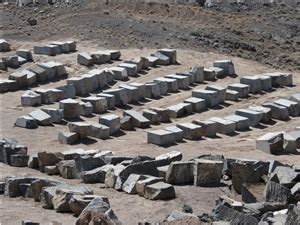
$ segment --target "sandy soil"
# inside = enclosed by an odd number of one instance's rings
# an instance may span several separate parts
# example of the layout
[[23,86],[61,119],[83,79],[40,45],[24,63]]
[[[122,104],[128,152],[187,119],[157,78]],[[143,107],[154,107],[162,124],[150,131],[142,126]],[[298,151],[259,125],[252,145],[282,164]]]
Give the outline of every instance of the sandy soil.
[[[292,164],[299,164],[299,155],[274,156],[255,149],[255,139],[266,132],[283,130],[288,131],[300,125],[300,117],[285,121],[276,121],[271,125],[262,126],[230,136],[220,135],[216,139],[204,138],[198,141],[188,141],[166,148],[145,143],[147,130],[173,125],[180,122],[190,122],[195,119],[206,119],[213,116],[224,116],[232,114],[238,109],[286,97],[300,90],[299,59],[299,46],[296,39],[297,30],[294,22],[298,18],[293,18],[294,10],[272,8],[268,11],[261,9],[248,12],[221,12],[186,6],[138,4],[125,6],[114,2],[107,5],[102,4],[101,0],[95,5],[52,8],[48,7],[17,9],[13,7],[1,8],[0,15],[3,19],[1,30],[2,36],[11,42],[13,50],[20,48],[33,49],[34,45],[47,43],[54,40],[64,40],[69,39],[78,41],[78,52],[99,49],[113,48],[121,49],[123,60],[138,56],[146,56],[159,47],[177,47],[179,65],[154,68],[136,78],[130,78],[130,82],[146,82],[158,77],[177,72],[187,71],[193,65],[211,66],[214,60],[228,58],[233,59],[238,77],[229,77],[213,82],[224,86],[234,82],[239,82],[239,78],[244,75],[253,75],[266,72],[276,71],[275,67],[281,67],[283,71],[294,70],[294,87],[279,88],[272,92],[253,96],[239,102],[228,102],[224,107],[178,119],[173,119],[172,123],[157,125],[145,130],[127,131],[122,135],[106,140],[89,139],[71,146],[60,144],[57,140],[58,131],[67,130],[66,125],[57,125],[30,130],[14,127],[14,123],[17,117],[28,114],[36,108],[30,107],[21,107],[19,98],[26,90],[2,94],[0,96],[0,137],[14,138],[28,147],[29,155],[42,151],[54,152],[77,148],[90,149],[111,150],[117,155],[133,156],[140,155],[154,156],[174,150],[182,151],[185,160],[204,154],[221,154],[227,157],[267,160],[273,159]],[[181,209],[184,204],[191,205],[196,214],[209,213],[215,205],[215,200],[224,193],[239,199],[225,187],[211,188],[203,188],[191,186],[176,186],[177,199],[169,201],[150,201],[138,196],[118,192],[112,189],[102,189],[98,184],[89,186],[98,194],[108,196],[112,207],[119,219],[125,224],[136,224],[141,221],[155,222],[162,221],[173,209]],[[76,218],[69,214],[59,214],[52,210],[42,209],[40,204],[30,199],[19,198],[11,199],[0,196],[0,224],[20,224],[20,220],[33,220],[45,223],[54,220],[67,224],[73,224]],[[109,64],[87,68],[76,63],[77,52],[53,57],[34,56],[36,62],[43,62],[51,60],[62,62],[67,66],[69,77],[80,75],[93,68],[101,68],[114,65]],[[154,106],[165,107],[178,103],[191,96],[191,90],[199,88],[203,88],[212,82],[194,85],[190,90],[169,95],[157,100],[152,100],[140,105],[130,105],[126,108],[132,108],[138,111]],[[0,163],[0,174],[2,178],[8,175],[30,175],[48,177],[40,172],[26,168],[14,168]],[[256,46],[257,51],[253,52],[231,44],[226,45],[226,40],[235,40],[241,43],[250,43]],[[66,83],[65,79],[41,85],[31,89],[56,87]],[[262,32],[256,32],[255,27],[268,33],[272,32],[282,39],[264,38]],[[26,21],[28,17],[38,18],[38,26],[30,27]],[[273,19],[272,14],[283,18],[276,28],[270,25]],[[0,73],[0,79],[5,78],[15,69]],[[81,117],[87,121],[98,121],[99,115],[95,115],[91,118]],[[59,177],[54,178],[70,183],[77,184],[80,180],[65,180]],[[121,115],[123,109],[118,108],[110,112]],[[41,107],[57,108],[59,104],[53,104]],[[18,70],[22,70],[32,64],[28,62]],[[235,35],[235,26],[242,32]],[[189,35],[192,30],[203,32]],[[214,46],[215,40],[220,40],[221,44]],[[281,60],[276,59],[282,55],[288,55]],[[278,44],[279,39],[289,42]],[[123,82],[117,82],[115,88]],[[284,36],[291,34],[290,38]],[[0,55],[12,54],[13,52]]]

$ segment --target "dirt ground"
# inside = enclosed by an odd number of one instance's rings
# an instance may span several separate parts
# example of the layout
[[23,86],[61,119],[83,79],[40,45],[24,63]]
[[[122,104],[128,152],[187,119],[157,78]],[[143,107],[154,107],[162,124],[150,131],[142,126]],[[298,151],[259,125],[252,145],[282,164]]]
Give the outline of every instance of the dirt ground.
[[[90,149],[111,150],[117,155],[132,156],[141,155],[156,156],[174,150],[182,151],[185,160],[204,154],[221,154],[227,157],[267,160],[273,159],[292,164],[299,164],[299,155],[274,156],[255,149],[255,139],[266,132],[275,131],[289,131],[300,125],[300,117],[285,122],[276,120],[272,125],[260,126],[231,136],[219,135],[216,139],[204,138],[198,141],[185,141],[177,145],[165,148],[146,143],[146,134],[148,130],[169,126],[181,122],[190,122],[195,119],[206,119],[213,116],[226,116],[234,113],[236,109],[245,108],[251,105],[260,105],[265,102],[283,98],[300,91],[300,82],[299,63],[296,59],[299,55],[299,46],[293,41],[289,44],[277,44],[271,40],[266,41],[266,45],[261,45],[255,54],[248,51],[250,60],[237,54],[241,48],[213,47],[209,44],[202,43],[190,34],[190,30],[200,30],[205,33],[211,31],[215,38],[221,41],[228,33],[223,33],[225,24],[229,27],[241,20],[240,24],[243,35],[237,36],[237,40],[247,43],[256,36],[243,30],[255,27],[254,21],[267,25],[271,20],[271,12],[252,11],[243,14],[238,12],[228,13],[185,6],[138,4],[133,7],[120,4],[104,4],[88,6],[59,7],[54,10],[50,7],[17,9],[8,6],[1,10],[1,16],[8,19],[3,20],[2,35],[12,44],[13,50],[20,48],[32,49],[34,45],[47,43],[54,40],[76,40],[78,44],[78,52],[106,49],[121,49],[122,60],[138,56],[147,56],[159,47],[173,47],[177,49],[179,65],[164,66],[153,68],[136,78],[130,78],[129,82],[147,82],[164,75],[186,71],[193,65],[211,66],[214,60],[230,58],[234,62],[238,78],[227,77],[214,82],[209,82],[195,85],[191,89],[140,104],[127,106],[138,111],[154,106],[165,107],[178,103],[191,96],[191,90],[204,87],[210,83],[214,83],[226,86],[231,83],[238,82],[241,76],[250,75],[279,70],[274,67],[281,67],[281,71],[293,71],[295,86],[279,88],[271,92],[252,96],[239,102],[229,102],[223,107],[173,120],[168,124],[152,125],[150,129],[139,129],[105,140],[90,139],[73,145],[62,145],[57,140],[58,131],[67,130],[66,125],[57,125],[30,130],[14,127],[14,123],[17,117],[28,114],[36,108],[30,107],[21,107],[19,98],[27,90],[1,94],[0,105],[1,138],[14,138],[28,147],[30,155],[44,150],[54,152],[77,148]],[[154,222],[161,221],[175,209],[181,209],[184,204],[192,206],[195,214],[210,213],[220,195],[225,194],[240,199],[226,187],[210,188],[203,188],[191,186],[176,186],[177,199],[167,201],[150,201],[138,196],[101,188],[99,184],[89,185],[98,194],[107,196],[115,213],[124,224],[136,224],[143,221]],[[33,220],[45,223],[54,220],[67,224],[74,224],[76,218],[69,214],[59,214],[52,210],[42,209],[40,203],[24,198],[11,199],[0,196],[0,224],[20,224],[20,220]],[[87,68],[76,63],[77,53],[48,57],[34,55],[35,61],[40,62],[52,60],[65,63],[70,77],[80,75],[93,68],[103,68],[119,63],[101,65]],[[46,175],[28,168],[15,168],[0,163],[0,177],[11,175],[31,175],[47,177]],[[285,14],[285,7],[282,12],[287,18],[284,23],[274,27],[259,28],[266,32],[270,29],[277,29],[286,35],[295,31],[287,23],[293,23],[292,12]],[[66,84],[65,80],[40,85],[31,89],[54,87]],[[31,12],[38,21],[38,25],[33,27],[28,26],[26,20]],[[280,54],[287,54],[291,61],[282,63],[275,60]],[[99,115],[95,115],[91,118],[81,117],[87,121],[98,121]],[[77,184],[80,180],[65,180],[59,177],[53,177],[66,182]],[[0,73],[0,80],[15,70]],[[110,112],[121,115],[123,109],[118,108]],[[270,49],[270,54],[263,57],[259,54]],[[18,70],[22,70],[32,64],[28,62]],[[58,104],[53,104],[44,107],[58,108]],[[285,40],[297,40],[294,36]],[[114,87],[124,83],[118,81]],[[221,23],[216,27],[216,20]],[[255,17],[260,13],[262,17]]]

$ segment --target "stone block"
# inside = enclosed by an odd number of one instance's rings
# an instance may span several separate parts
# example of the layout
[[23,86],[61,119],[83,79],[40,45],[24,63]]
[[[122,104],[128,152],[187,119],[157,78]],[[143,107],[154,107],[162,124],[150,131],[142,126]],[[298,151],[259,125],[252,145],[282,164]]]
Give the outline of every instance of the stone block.
[[239,97],[239,93],[237,91],[226,89],[226,93],[225,100],[234,101],[238,101]]
[[173,186],[169,184],[162,182],[156,182],[158,183],[151,184],[146,186],[145,189],[144,197],[151,200],[160,200],[171,199],[176,197],[175,190]]
[[141,98],[138,100],[143,100],[145,97],[146,91],[145,84],[139,83],[133,82],[135,83],[130,83],[127,85],[132,86],[138,89],[139,90],[139,94],[137,95]]
[[36,89],[35,92],[41,96],[41,103],[44,104],[51,104],[55,102],[56,101],[61,101],[59,100],[63,99],[64,95],[62,91],[57,89]]
[[29,155],[22,155],[18,154],[16,155],[11,155],[10,158],[10,165],[14,167],[27,167],[28,165]]
[[292,131],[288,132],[288,134],[295,138],[296,144],[297,144],[297,148],[300,148],[300,129],[295,128],[297,129],[294,131]]
[[215,137],[218,129],[218,126],[216,122],[215,121],[205,120],[194,120],[193,123],[202,127],[203,127],[204,131],[204,136],[211,137]]
[[224,74],[227,75],[231,76],[235,75],[235,70],[233,62],[230,60],[216,60],[218,61],[214,61],[213,66],[216,67],[222,68],[224,70]]
[[70,51],[69,44],[66,42],[55,41],[50,43],[52,45],[57,45],[59,48],[61,53],[69,53]]
[[190,71],[191,74],[192,72],[195,76],[195,82],[198,83],[202,83],[204,80],[204,67],[202,66],[193,66]]
[[62,177],[66,179],[74,179],[76,175],[76,165],[75,160],[61,160],[57,165],[57,167],[61,176]]
[[103,113],[107,111],[107,103],[106,98],[102,97],[101,97],[89,96],[91,97],[82,98],[81,100],[84,102],[90,102],[93,106],[93,112],[96,113]]
[[132,117],[128,116],[123,116],[125,117],[121,118],[120,125],[122,130],[133,130],[134,124],[133,126],[133,121]]
[[59,132],[58,136],[58,140],[60,143],[67,144],[74,144],[78,139],[78,134],[73,132]]
[[94,73],[89,73],[81,75],[81,78],[86,82],[84,83],[89,83],[89,86],[87,86],[87,91],[90,92],[94,92],[98,89],[100,88],[99,80],[97,75],[96,72],[92,72]]
[[147,134],[147,142],[150,143],[158,145],[163,146],[171,145],[175,143],[175,137],[174,133],[166,130],[156,130],[152,131],[148,131]]
[[177,54],[175,49],[160,49],[157,51],[164,55],[168,57],[170,61],[170,64],[176,64],[177,62]]
[[15,126],[29,129],[33,129],[38,128],[38,124],[36,120],[33,118],[29,116],[22,116],[18,118],[17,119],[15,123]]
[[288,98],[288,99],[292,101],[297,102],[300,106],[300,93],[296,93],[292,95]]
[[271,109],[272,117],[272,118],[280,120],[284,120],[284,121],[289,119],[289,112],[288,108],[285,107],[274,103],[268,102],[267,102],[262,105],[264,107],[269,108]]
[[82,65],[87,66],[92,66],[93,64],[93,58],[87,53],[79,53],[77,56],[77,62]]
[[137,127],[142,128],[146,128],[150,127],[150,121],[140,113],[133,110],[127,110],[123,112],[124,117],[125,116],[129,116],[132,117],[133,123],[134,126]]
[[76,50],[76,42],[74,41],[68,41],[64,42],[67,43],[69,47],[69,52],[75,52]]
[[204,68],[203,72],[204,74],[204,80],[212,81],[216,80],[216,76],[215,71],[208,68]]
[[143,68],[143,61],[141,57],[135,57],[137,58],[133,58],[129,60],[126,60],[123,62],[136,65],[137,69],[137,73],[139,73]]
[[39,109],[38,109],[32,112],[28,114],[30,115],[30,116],[37,121],[39,125],[45,125],[43,126],[51,125],[52,123],[52,119],[50,115],[46,113]]
[[96,95],[99,97],[103,97],[106,98],[107,104],[108,109],[114,109],[115,107],[115,96],[110,94],[105,94],[101,93]]
[[167,84],[167,92],[169,93],[173,93],[178,92],[179,89],[177,80],[175,79],[170,78],[158,77],[160,78],[156,78],[152,81],[159,83],[160,82],[166,82]]
[[175,141],[178,142],[182,141],[183,139],[183,131],[179,128],[175,126],[172,126],[164,128],[166,130],[173,133],[175,137]]
[[257,111],[263,113],[263,117],[261,121],[261,122],[266,123],[268,123],[272,118],[272,113],[270,108],[259,106],[250,106],[249,109],[253,111]]
[[102,124],[101,124],[90,122],[90,128],[88,132],[88,136],[89,136],[100,139],[108,139],[110,134],[110,129],[109,127]]
[[265,188],[264,195],[264,200],[267,202],[280,202],[286,204],[290,201],[291,195],[291,190],[288,188],[282,185],[272,181],[268,182]]
[[144,57],[148,60],[149,64],[149,67],[153,67],[157,66],[158,58],[153,56],[148,56],[150,57]]
[[40,54],[45,55],[54,56],[60,53],[59,47],[55,45],[47,45],[43,46],[34,46],[34,53],[36,54]]
[[128,76],[127,69],[123,67],[110,67],[109,70],[113,72],[114,76],[115,79],[118,80],[124,81],[128,80]]
[[89,55],[92,57],[93,63],[98,65],[106,63],[110,61],[111,59],[111,54],[105,51],[95,51],[97,52],[93,52]]
[[178,86],[179,89],[186,90],[189,88],[189,77],[180,75],[172,74],[170,75],[165,76],[166,78],[175,79],[177,80]]
[[110,53],[111,56],[111,60],[116,60],[120,59],[121,55],[121,52],[118,50],[106,50],[106,52]]
[[123,88],[127,91],[127,92],[129,100],[129,103],[137,103],[140,99],[140,95],[139,97],[140,90],[136,87],[130,85],[124,84],[122,84],[118,87]]
[[240,109],[236,111],[235,114],[241,116],[245,117],[249,119],[249,125],[253,127],[257,126],[261,121],[263,117],[263,113],[258,111],[254,111],[247,109]]
[[194,172],[193,174],[194,168],[194,162],[172,162],[168,168],[165,179],[167,183],[169,183],[179,185],[183,185],[192,184],[194,181]]
[[62,160],[57,153],[53,153],[47,152],[43,151],[45,152],[41,152],[37,153],[39,168],[40,171],[43,172],[44,172],[44,167],[47,166],[53,166],[57,164],[58,162]]
[[194,140],[200,139],[203,135],[204,137],[204,130],[201,126],[191,123],[182,123],[180,124],[176,124],[177,127],[183,131],[183,136],[185,139]]
[[143,116],[149,120],[151,124],[156,124],[160,123],[160,118],[159,114],[151,110],[145,109],[143,111]]
[[217,105],[218,105],[219,101],[219,95],[217,91],[207,90],[201,89],[196,90],[192,91],[192,97],[201,98],[201,99],[205,99],[207,107],[213,107]]
[[223,161],[208,160],[202,159],[195,159],[194,172],[194,185],[199,186],[204,186],[208,187],[215,186],[219,186],[223,175],[222,173],[223,169]]
[[270,76],[260,75],[256,75],[255,77],[259,78],[261,81],[261,90],[266,91],[270,91],[272,88],[272,80]]
[[67,80],[67,84],[70,85],[74,85],[76,91],[76,95],[83,96],[87,95],[92,89],[91,83],[89,78],[83,77],[72,77],[68,79]]
[[145,179],[139,180],[136,182],[135,188],[138,195],[143,196],[144,196],[145,192],[145,188],[148,184],[149,185],[159,182],[163,182],[164,179],[161,177],[145,176],[144,175]]
[[48,78],[47,74],[46,69],[40,66],[35,64],[36,65],[31,66],[28,68],[26,69],[36,74],[36,78],[38,82],[44,82],[48,80]]
[[51,116],[52,122],[55,123],[60,123],[62,121],[63,117],[63,111],[62,109],[46,108],[42,108],[41,110]]
[[79,102],[75,100],[68,98],[70,99],[61,100],[59,103],[59,108],[64,110],[64,119],[71,119],[78,118],[80,114],[81,111],[80,110]]
[[124,183],[122,187],[122,190],[127,193],[130,194],[137,194],[137,190],[136,188],[137,182],[145,179],[146,177],[147,176],[136,174],[130,174],[130,175]]
[[221,102],[221,104],[225,102],[226,92],[226,88],[223,87],[218,85],[208,85],[206,88],[206,90],[210,90],[215,91],[218,93],[218,97],[219,105]]
[[4,39],[0,39],[0,52],[4,52],[11,51],[10,44]]
[[122,88],[118,88],[120,89],[109,89],[104,91],[103,93],[106,94],[110,94],[115,96],[115,105],[118,106],[123,106],[127,104],[128,104],[129,100],[129,97],[127,93],[127,90]]
[[289,112],[289,115],[295,117],[299,115],[300,111],[300,104],[297,103],[297,102],[285,99],[279,99],[273,102],[276,104],[287,108]]
[[206,110],[206,100],[204,99],[193,97],[187,99],[186,100],[185,98],[184,103],[189,103],[193,106],[192,107],[193,112],[201,112]]
[[[152,57],[158,58],[155,60],[155,64],[158,65],[164,65],[164,66],[172,64],[170,62],[170,58],[167,56],[159,52],[155,52],[157,53],[151,54]],[[149,59],[149,61],[152,60],[154,59]]]
[[160,89],[160,85],[159,84],[154,82],[155,83],[146,83],[145,86],[145,97],[148,98],[156,99],[160,97],[161,95]]
[[7,69],[7,67],[5,63],[1,58],[0,61],[0,70],[6,71]]
[[175,74],[178,75],[185,76],[189,78],[189,85],[193,85],[195,82],[195,74],[194,73],[186,72],[180,72]]
[[10,74],[8,78],[11,80],[15,80],[17,83],[18,88],[28,87],[27,74],[23,72],[15,72],[11,74]]
[[92,115],[94,110],[93,107],[93,105],[89,102],[79,102],[80,114],[80,115],[88,117]]
[[222,68],[216,67],[211,67],[207,69],[211,70],[209,71],[213,71],[217,79],[218,78],[223,78],[225,75],[224,70]]
[[28,70],[26,70],[22,71],[26,74],[27,78],[27,82],[28,86],[31,86],[37,83],[37,75],[34,73]]
[[61,63],[56,62],[52,61],[48,61],[50,62],[44,63],[39,64],[41,67],[45,69],[49,80],[51,80],[55,77],[59,77],[66,76],[67,74],[67,72],[63,64]]
[[99,122],[100,123],[110,128],[110,134],[113,134],[119,131],[120,129],[120,116],[112,114],[108,115],[105,115],[100,117]]
[[193,110],[192,105],[191,103],[179,103],[179,104],[171,106],[167,108],[169,116],[169,117],[174,118],[176,118],[186,116],[192,114]]
[[70,131],[71,132],[76,133],[78,134],[80,138],[85,138],[89,135],[90,135],[91,124],[90,124],[83,122],[69,122],[67,125]]
[[105,165],[98,168],[92,169],[94,170],[85,171],[81,173],[81,178],[83,183],[104,183],[105,181],[106,174],[109,170],[114,168],[114,166],[112,165]]
[[284,153],[291,154],[295,154],[299,153],[297,151],[297,139],[293,136],[288,133],[284,132],[283,131],[284,141]]
[[169,113],[168,115],[168,110],[166,109],[154,107],[150,107],[150,110],[157,113],[160,119],[160,122],[167,123],[171,121],[170,118]]
[[[91,81],[95,83],[94,89],[95,88],[96,88],[95,90],[98,88],[102,88],[102,89],[107,86],[109,82],[108,81],[108,74],[105,69],[99,70],[100,69],[89,70],[88,74],[84,75],[87,77],[91,77],[89,78],[93,80]],[[98,86],[97,84],[98,82]],[[97,88],[96,87],[97,85]]]
[[240,83],[245,84],[250,86],[250,93],[251,93],[255,94],[260,92],[262,89],[261,83],[261,79],[255,76],[245,76],[240,79]]
[[241,131],[249,129],[249,119],[246,117],[241,116],[237,115],[230,115],[226,117],[223,119],[235,122],[236,128],[236,130]]
[[137,66],[136,64],[126,63],[122,63],[117,66],[120,67],[121,67],[126,69],[127,71],[127,75],[130,76],[136,76],[138,71]]
[[17,55],[21,57],[26,59],[28,61],[33,61],[33,59],[32,54],[30,50],[22,49],[18,49],[16,52]]
[[212,117],[208,119],[211,121],[216,122],[217,126],[217,133],[226,134],[224,135],[229,135],[235,132],[236,126],[236,122],[229,120],[217,117]]
[[41,95],[36,93],[37,92],[32,91],[28,91],[24,93],[21,97],[21,102],[22,106],[36,106],[41,105]]
[[231,90],[237,91],[239,93],[239,97],[242,98],[247,98],[249,95],[250,89],[250,85],[246,84],[239,83],[236,83],[228,85],[228,89]]
[[157,80],[157,79],[152,82],[157,83],[158,83],[160,90],[160,94],[163,95],[167,95],[168,93],[168,85],[167,81],[161,80]]

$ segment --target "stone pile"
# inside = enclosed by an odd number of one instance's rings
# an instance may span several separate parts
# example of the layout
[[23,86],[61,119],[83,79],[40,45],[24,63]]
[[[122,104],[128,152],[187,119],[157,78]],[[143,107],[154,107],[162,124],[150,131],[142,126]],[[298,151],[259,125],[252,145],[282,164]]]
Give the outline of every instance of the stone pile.
[[[55,180],[36,177],[19,177],[11,176],[5,178],[4,187],[4,197],[14,198],[19,197],[31,198],[41,203],[44,209],[52,209],[59,213],[73,213],[77,218],[76,224],[84,224],[98,222],[108,224],[122,224],[114,213],[110,206],[108,198],[104,196],[95,195],[91,189],[84,185],[71,185]],[[39,224],[38,222],[33,224]]]
[[76,42],[74,41],[64,41],[60,42],[58,41],[54,41],[56,42],[51,42],[50,44],[42,46],[34,46],[34,53],[37,54],[43,55],[54,56],[60,54],[64,54],[74,52],[76,51]]
[[54,80],[60,79],[66,76],[67,72],[64,65],[60,63],[52,61],[47,62],[39,64],[35,64],[26,69],[22,71],[15,72],[9,75],[8,80],[1,80],[0,83],[0,93],[3,93],[9,91],[15,91],[22,88],[27,88],[30,86],[36,85],[36,84]]

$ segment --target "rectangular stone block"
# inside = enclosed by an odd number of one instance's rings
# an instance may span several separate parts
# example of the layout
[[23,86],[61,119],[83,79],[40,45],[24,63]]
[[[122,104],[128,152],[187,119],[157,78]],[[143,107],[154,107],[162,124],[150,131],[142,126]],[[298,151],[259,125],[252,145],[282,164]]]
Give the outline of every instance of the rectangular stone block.
[[168,56],[170,60],[170,64],[176,64],[177,62],[177,54],[175,49],[168,49],[164,48],[166,49],[159,49],[158,52],[160,52],[162,54],[167,56],[167,58]]
[[94,62],[92,57],[90,56],[91,55],[85,52],[81,53],[80,52],[77,56],[77,63],[85,66],[92,66]]
[[64,99],[66,100],[61,100],[59,103],[59,108],[64,110],[64,114],[63,114],[65,119],[71,119],[78,118],[80,115],[80,109],[79,102],[75,100],[71,99]]
[[226,88],[223,87],[218,85],[209,85],[204,89],[209,90],[216,91],[218,94],[219,105],[221,103],[223,103],[225,102],[226,92]]
[[204,76],[204,80],[212,81],[216,80],[216,76],[215,71],[208,68],[204,68],[204,72],[203,70]]
[[119,131],[120,129],[120,116],[112,114],[108,115],[105,115],[100,117],[99,122],[100,123],[110,128],[110,134],[113,134]]
[[160,97],[161,95],[160,91],[160,87],[158,83],[146,83],[145,86],[145,97],[147,98],[151,98],[155,99]]
[[167,90],[168,93],[173,93],[178,92],[179,89],[177,80],[175,79],[160,77],[158,78],[156,78],[152,81],[157,82],[166,82],[167,84],[168,89]]
[[134,127],[145,128],[151,127],[150,126],[150,121],[146,118],[140,113],[133,110],[127,110],[123,112],[123,115],[126,116],[126,115],[131,117],[132,118]]
[[249,85],[250,87],[250,93],[256,94],[257,93],[261,91],[262,90],[261,83],[261,79],[255,76],[245,76],[240,79],[240,83]]
[[138,88],[139,92],[138,97],[139,95],[141,101],[142,100],[145,98],[146,92],[145,84],[141,83],[137,83],[136,82],[132,83],[129,83],[128,85]]
[[45,69],[38,65],[32,65],[34,66],[30,66],[30,67],[26,69],[36,74],[37,78],[36,76],[37,82],[44,82],[48,80],[48,78],[47,74],[46,69]]
[[195,162],[194,169],[194,185],[197,186],[212,187],[219,186],[223,175],[222,173],[223,169],[223,161],[208,160],[202,159],[195,159],[194,162]]
[[235,122],[225,119],[217,117],[212,117],[208,120],[215,122],[216,122],[217,126],[217,132],[223,134],[227,135],[231,134],[235,132],[236,124]]
[[186,116],[192,114],[193,110],[192,108],[192,104],[190,103],[179,103],[179,104],[171,106],[167,108],[169,117],[174,118],[176,118]]
[[180,75],[172,74],[170,75],[164,76],[167,78],[176,79],[178,84],[178,88],[183,90],[187,90],[189,87],[189,77]]
[[183,137],[190,140],[195,140],[200,139],[203,135],[204,137],[204,131],[203,127],[200,126],[192,123],[183,123],[179,124],[176,124],[177,127],[183,131]]
[[164,128],[166,130],[173,133],[175,137],[175,141],[178,142],[182,141],[183,139],[183,131],[179,128],[175,126],[172,126]]
[[272,118],[272,114],[271,109],[266,107],[260,106],[250,106],[249,108],[250,110],[259,112],[263,113],[263,117],[261,121],[261,122],[266,123],[268,123]]
[[235,70],[233,62],[230,60],[216,60],[218,61],[214,61],[213,66],[216,67],[222,68],[224,70],[224,74],[227,75],[231,76],[235,75]]
[[193,174],[194,166],[194,162],[190,161],[188,162],[172,162],[169,167],[167,172],[166,175],[165,179],[167,183],[179,185],[185,185],[194,183],[194,172]]
[[219,96],[218,92],[210,90],[199,89],[197,90],[193,90],[192,93],[192,97],[200,98],[205,99],[207,107],[214,107],[219,104]]
[[125,84],[122,84],[118,87],[123,88],[127,91],[127,92],[129,100],[129,103],[137,103],[140,99],[140,95],[139,97],[140,90],[136,87]]
[[239,93],[239,97],[242,98],[247,98],[249,95],[250,89],[250,85],[246,84],[236,83],[232,84],[229,84],[227,88],[230,90],[233,90],[238,92]]
[[225,75],[224,70],[222,68],[216,67],[210,67],[209,70],[213,71],[215,74],[216,78],[223,78]]
[[115,96],[115,105],[118,106],[123,106],[127,104],[128,104],[129,100],[129,97],[127,93],[127,90],[122,88],[118,88],[120,89],[108,89],[103,92],[105,94],[110,94]]
[[52,123],[52,119],[50,115],[46,113],[39,109],[36,110],[28,114],[37,121],[39,125],[45,125],[45,126],[53,124]]
[[90,126],[90,128],[88,130],[88,136],[90,136],[99,139],[105,139],[109,138],[110,134],[110,129],[109,127],[102,124],[91,122],[89,122]]
[[191,74],[192,72],[195,76],[195,82],[198,83],[202,83],[204,80],[204,67],[202,66],[193,66],[190,71]]
[[289,112],[289,115],[295,117],[299,115],[300,109],[300,104],[297,103],[297,102],[285,99],[279,99],[273,102],[276,104],[287,108]]
[[156,130],[154,131],[148,131],[147,134],[147,142],[150,143],[162,146],[171,145],[175,143],[175,137],[174,133],[166,130]]
[[151,110],[145,109],[143,111],[143,116],[149,120],[151,124],[159,124],[160,122],[160,116],[158,115],[159,114]]
[[59,54],[60,50],[59,50],[58,46],[54,45],[47,45],[45,46],[34,46],[34,53],[36,54],[40,54],[45,55],[54,56],[58,54]]
[[60,143],[67,144],[74,144],[78,139],[78,135],[77,133],[69,132],[59,132],[58,136],[58,140]]
[[193,123],[202,127],[203,127],[204,131],[204,136],[211,137],[215,137],[217,132],[218,126],[216,122],[208,120],[194,120]]
[[168,110],[166,109],[154,107],[150,107],[150,110],[155,112],[159,115],[160,119],[160,122],[166,123],[171,121],[170,118],[169,113],[168,115]]
[[261,121],[263,117],[263,113],[257,111],[253,111],[248,109],[240,109],[236,111],[235,114],[241,116],[245,117],[249,119],[249,125],[253,127],[257,126]]
[[189,78],[189,85],[193,85],[195,82],[195,74],[194,73],[186,72],[180,72],[175,74],[178,75],[185,76]]
[[288,120],[289,118],[289,112],[288,108],[285,107],[280,105],[275,104],[275,103],[268,102],[263,104],[263,107],[266,107],[271,109],[272,117],[272,118],[280,120]]
[[93,109],[94,113],[102,113],[106,112],[108,107],[107,108],[107,103],[106,98],[102,97],[101,97],[89,96],[91,97],[82,98],[81,100],[84,102],[89,102],[93,105]]
[[158,83],[160,90],[161,95],[167,95],[168,93],[168,83],[166,81],[158,80],[154,80],[155,83]]
[[261,87],[263,91],[268,91],[272,89],[272,81],[270,76],[261,75],[257,75],[255,76],[261,80]]
[[229,120],[235,122],[236,126],[236,130],[239,130],[240,131],[249,129],[249,119],[246,117],[241,116],[237,115],[230,115],[226,117],[223,119]]
[[70,132],[76,133],[78,134],[80,138],[86,138],[89,134],[90,136],[91,124],[83,122],[69,122],[67,125],[69,129]]
[[192,106],[193,112],[201,112],[206,110],[206,100],[204,99],[192,97],[187,99],[186,100],[185,98],[184,103],[190,103]]
[[123,67],[110,67],[109,70],[113,72],[114,76],[115,79],[118,80],[124,81],[128,80],[128,76],[127,69]]
[[126,69],[127,71],[128,76],[136,76],[138,71],[137,69],[137,65],[136,64],[126,63],[122,63],[117,66],[120,67],[121,67]]
[[39,64],[41,67],[45,69],[49,80],[53,79],[55,77],[62,77],[68,74],[63,64],[58,62],[50,61],[48,62]]
[[110,94],[105,94],[101,93],[96,95],[99,97],[103,97],[106,98],[107,104],[108,109],[114,109],[115,107],[115,96]]
[[226,89],[226,93],[225,100],[232,101],[238,101],[239,97],[239,93],[237,91]]
[[282,132],[277,132],[273,133],[267,133],[257,139],[256,140],[256,148],[270,154],[276,154],[274,155],[282,154],[283,152],[284,137]]
[[91,82],[88,78],[84,77],[72,77],[67,79],[67,84],[73,84],[75,87],[76,91],[76,95],[80,96],[84,96],[88,94],[92,89]]

